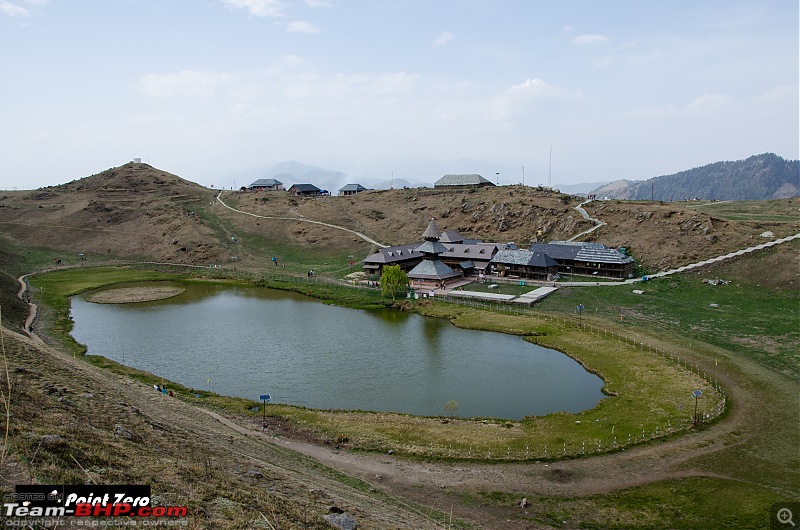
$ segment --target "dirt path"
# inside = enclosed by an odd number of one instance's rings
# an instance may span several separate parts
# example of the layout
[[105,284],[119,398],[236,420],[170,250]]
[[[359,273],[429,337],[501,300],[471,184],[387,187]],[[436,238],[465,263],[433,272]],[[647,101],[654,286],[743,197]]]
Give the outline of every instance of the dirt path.
[[215,199],[226,208],[234,212],[258,218],[281,220],[286,220],[316,224],[340,230],[351,233],[364,240],[380,248],[386,248],[388,245],[380,243],[357,231],[333,224],[313,220],[302,217],[292,217],[266,216],[252,213],[236,209],[226,204],[221,198],[222,192],[221,190]]
[[583,207],[586,203],[587,204],[593,201],[591,200],[587,200],[577,205],[574,209],[579,212],[584,219],[591,221],[596,225],[568,239],[567,241],[574,241],[578,238],[593,232],[601,227],[606,225],[606,223],[597,219],[590,217]]

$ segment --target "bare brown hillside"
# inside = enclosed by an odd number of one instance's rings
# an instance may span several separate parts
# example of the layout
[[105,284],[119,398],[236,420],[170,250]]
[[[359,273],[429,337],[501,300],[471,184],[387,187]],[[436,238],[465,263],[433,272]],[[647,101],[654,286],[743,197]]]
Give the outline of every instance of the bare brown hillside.
[[[546,241],[567,239],[594,226],[574,209],[581,201],[548,190],[518,186],[506,187],[443,191],[426,189],[384,190],[363,192],[351,197],[331,197],[311,199],[296,199],[279,192],[229,193],[222,196],[225,201],[241,210],[258,214],[313,219],[353,228],[387,245],[417,242],[432,216],[442,230],[455,230],[467,237],[499,242],[513,241],[523,248],[536,239]],[[779,237],[800,232],[800,219],[797,215],[800,198],[772,201],[769,208],[777,213],[777,220],[727,220],[693,209],[694,203],[652,203],[621,201],[595,201],[584,206],[589,215],[608,224],[580,239],[598,242],[615,247],[626,247],[649,271],[663,270],[720,255],[767,241],[761,234],[768,231]],[[303,245],[328,244],[338,236],[352,243],[353,236],[323,227],[297,223],[287,230],[287,237]],[[263,221],[257,229],[251,219],[251,228],[264,231]]]
[[[215,200],[217,192],[144,164],[131,163],[62,185],[24,192],[0,193],[0,226],[3,235],[22,245],[53,248],[73,257],[79,253],[112,259],[141,259],[193,264],[222,263],[230,265],[232,256],[237,256],[240,267],[253,270],[268,266],[271,256],[279,252],[300,264],[305,258],[320,261],[350,255],[358,262],[376,248],[352,233],[305,221],[312,220],[349,228],[387,245],[417,242],[432,216],[442,230],[455,230],[467,237],[527,246],[533,241],[565,240],[594,226],[574,209],[581,200],[546,189],[518,186],[452,190],[408,189],[367,191],[348,197],[293,198],[286,192],[224,192],[221,198],[230,206],[255,216],[230,211]],[[769,216],[762,213],[747,220],[710,215],[692,203],[660,203],[598,200],[584,206],[590,216],[608,223],[582,239],[627,248],[650,271],[661,270],[720,255],[768,240],[759,235],[770,230],[776,238],[800,231],[799,198],[768,202]]]
[[192,211],[209,205],[214,196],[213,191],[147,165],[130,163],[67,184],[25,192],[6,192],[0,196],[0,224],[3,234],[23,245],[58,249],[69,255],[84,254],[112,258],[136,258],[163,261],[197,262],[218,259],[223,253],[219,235]]

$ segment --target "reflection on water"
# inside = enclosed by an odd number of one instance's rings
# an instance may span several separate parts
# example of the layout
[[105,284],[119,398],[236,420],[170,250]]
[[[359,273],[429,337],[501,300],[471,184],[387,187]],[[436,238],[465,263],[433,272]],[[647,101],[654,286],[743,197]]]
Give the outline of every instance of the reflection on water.
[[460,415],[519,419],[530,414],[541,415],[557,411],[576,412],[594,407],[601,398],[602,381],[564,354],[525,342],[520,337],[454,328],[447,320],[428,318],[392,310],[357,310],[332,306],[295,294],[261,288],[219,286],[211,284],[188,284],[185,293],[163,301],[120,305],[91,304],[79,296],[72,299],[73,336],[88,347],[88,352],[116,360],[137,368],[145,370],[190,387],[256,400],[260,394],[271,393],[272,401],[308,407],[402,412],[420,415],[443,415],[445,402],[456,399]]

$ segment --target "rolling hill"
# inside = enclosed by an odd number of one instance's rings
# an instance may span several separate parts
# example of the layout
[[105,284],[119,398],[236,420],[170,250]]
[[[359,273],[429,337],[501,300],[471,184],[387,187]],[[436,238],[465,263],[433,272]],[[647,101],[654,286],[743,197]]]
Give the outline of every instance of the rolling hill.
[[597,188],[592,192],[600,198],[667,201],[692,199],[709,200],[758,200],[794,197],[800,195],[800,162],[796,160],[786,160],[770,152],[737,161],[718,162],[670,175],[659,176],[643,181],[619,180]]
[[[302,271],[311,262],[323,273],[326,266],[333,272],[351,256],[357,262],[376,250],[373,245],[353,234],[322,223],[348,228],[389,246],[417,241],[433,216],[443,230],[455,230],[470,238],[528,246],[533,241],[565,240],[593,226],[574,209],[579,200],[544,188],[506,186],[475,189],[418,189],[372,190],[348,197],[296,198],[285,192],[220,192],[226,204],[242,212],[231,211],[215,199],[220,190],[209,189],[145,164],[128,163],[66,184],[29,191],[7,192],[0,196],[0,225],[4,237],[20,247],[48,249],[54,259],[75,260],[80,253],[94,260],[141,260],[209,266],[213,264],[233,266],[255,271],[268,267],[273,256],[280,256],[284,264]],[[656,271],[723,254],[764,241],[759,235],[770,230],[777,238],[800,230],[797,210],[798,199],[784,199],[775,203],[771,209],[785,213],[782,217],[727,218],[693,207],[694,203],[669,203],[597,201],[585,206],[590,215],[608,223],[584,239],[627,248],[647,271]]]

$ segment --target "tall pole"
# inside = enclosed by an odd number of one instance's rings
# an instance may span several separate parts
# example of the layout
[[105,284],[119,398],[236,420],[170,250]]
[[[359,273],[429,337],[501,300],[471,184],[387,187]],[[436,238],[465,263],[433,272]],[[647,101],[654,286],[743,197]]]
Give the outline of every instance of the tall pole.
[[523,186],[525,185],[525,181],[524,164],[522,167],[522,184]]
[[552,146],[550,146],[549,157],[549,164],[548,183],[548,187],[552,189]]
[[497,182],[498,187],[499,185],[499,172],[496,172]]

